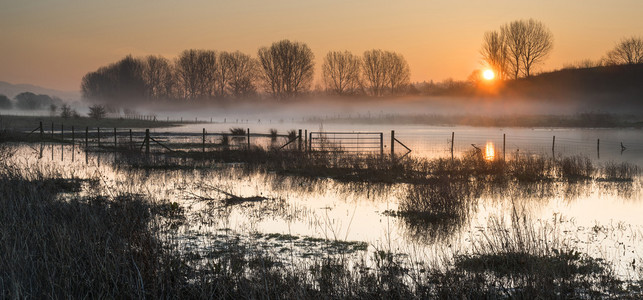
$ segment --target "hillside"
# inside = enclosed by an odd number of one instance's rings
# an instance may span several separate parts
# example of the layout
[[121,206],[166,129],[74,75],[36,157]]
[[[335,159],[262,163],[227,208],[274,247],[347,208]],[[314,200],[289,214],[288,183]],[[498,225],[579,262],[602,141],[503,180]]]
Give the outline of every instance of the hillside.
[[535,99],[540,101],[562,103],[575,103],[586,106],[590,109],[630,112],[630,110],[643,111],[643,64],[635,65],[608,66],[580,69],[566,69],[541,74],[528,78],[509,81],[499,90],[499,95],[503,98],[514,98]]
[[29,84],[14,84],[2,81],[0,81],[0,94],[5,95],[10,98],[12,98],[19,94],[23,92],[31,92],[35,94],[41,94],[58,97],[66,101],[75,101],[80,100],[80,91],[63,91],[52,89],[42,87]]

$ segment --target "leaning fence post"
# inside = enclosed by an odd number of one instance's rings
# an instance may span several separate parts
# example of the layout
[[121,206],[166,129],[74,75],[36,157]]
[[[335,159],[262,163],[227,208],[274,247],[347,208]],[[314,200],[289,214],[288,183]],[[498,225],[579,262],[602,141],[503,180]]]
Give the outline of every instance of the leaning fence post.
[[555,136],[553,136],[552,145],[552,156],[556,157],[555,156]]
[[395,156],[394,150],[395,146],[395,131],[393,130],[391,130],[391,142],[390,146],[391,150],[391,159],[394,160]]
[[205,149],[206,133],[206,129],[204,128],[203,127],[202,143],[202,149],[205,154]]
[[250,148],[250,130],[251,129],[247,128],[247,147],[249,151]]
[[302,131],[300,128],[298,131],[298,151],[302,152]]

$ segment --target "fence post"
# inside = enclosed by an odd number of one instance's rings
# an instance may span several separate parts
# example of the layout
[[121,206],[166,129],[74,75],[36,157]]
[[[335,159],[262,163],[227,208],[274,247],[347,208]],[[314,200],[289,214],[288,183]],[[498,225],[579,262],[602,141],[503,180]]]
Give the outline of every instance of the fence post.
[[381,132],[379,133],[380,137],[380,157],[382,158],[384,157],[383,142],[383,132]]
[[600,159],[600,139],[597,139],[597,158]]
[[145,142],[146,148],[145,152],[147,156],[148,155],[150,151],[150,140],[149,129],[146,129],[145,138]]
[[309,137],[308,135],[308,151],[311,152],[312,152],[312,132],[313,134],[312,130],[309,134],[308,132]]
[[306,128],[304,131],[304,152],[308,152],[309,148],[308,150],[308,132]]
[[202,143],[202,149],[205,154],[205,149],[206,133],[206,129],[204,128],[203,127]]
[[247,128],[247,149],[250,150],[250,130],[251,129]]
[[75,132],[73,124],[71,127],[72,139],[71,137],[72,143],[72,153],[71,151],[72,162],[74,161],[75,151]]
[[453,161],[454,157],[454,132],[452,132],[451,147],[450,152],[451,150],[451,158]]
[[394,160],[395,156],[394,150],[395,146],[395,131],[393,130],[391,130],[391,142],[390,146],[391,150],[391,159]]
[[507,160],[506,159],[506,134],[503,134],[503,161]]
[[300,128],[298,131],[298,151],[302,152],[302,131]]
[[99,149],[101,147],[100,134],[100,129],[101,128],[97,127],[97,141]]
[[552,145],[552,156],[556,157],[555,156],[555,136],[553,136]]

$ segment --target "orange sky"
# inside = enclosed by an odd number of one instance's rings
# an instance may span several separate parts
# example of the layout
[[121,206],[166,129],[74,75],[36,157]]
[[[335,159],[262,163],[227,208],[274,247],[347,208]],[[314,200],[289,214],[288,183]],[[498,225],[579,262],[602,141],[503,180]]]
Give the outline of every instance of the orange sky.
[[554,50],[541,70],[552,70],[583,59],[599,59],[624,36],[643,36],[643,0],[545,0],[535,1],[499,0],[415,0],[384,1],[308,0],[219,0],[111,0],[107,1],[69,0],[5,0],[0,3],[0,80],[15,83],[29,83],[62,90],[78,90],[82,75],[130,54],[138,56],[158,53],[171,59],[184,49],[192,48],[222,50],[239,50],[255,56],[258,48],[284,38],[306,42],[315,53],[318,67],[328,50],[348,50],[360,54],[367,49],[378,48],[402,53],[411,65],[411,81],[435,80],[439,81],[450,77],[464,80],[474,70],[481,67],[479,51],[483,33],[497,28],[504,23],[518,19],[534,18],[546,24],[554,34]]

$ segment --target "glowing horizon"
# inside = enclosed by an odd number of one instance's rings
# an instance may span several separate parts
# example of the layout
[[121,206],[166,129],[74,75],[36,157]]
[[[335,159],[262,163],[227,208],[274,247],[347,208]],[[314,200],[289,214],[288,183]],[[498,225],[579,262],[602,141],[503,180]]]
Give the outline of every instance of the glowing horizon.
[[553,70],[584,59],[598,60],[623,37],[643,35],[643,19],[637,15],[643,10],[643,1],[621,0],[608,3],[599,0],[583,1],[540,1],[536,3],[525,3],[507,0],[491,2],[469,1],[466,5],[444,1],[403,1],[394,3],[383,1],[307,1],[283,0],[267,2],[250,0],[220,3],[200,0],[184,1],[131,2],[120,0],[98,3],[76,0],[44,1],[8,1],[0,4],[0,38],[4,45],[0,59],[0,81],[27,83],[63,90],[79,90],[80,80],[84,74],[120,59],[129,54],[137,57],[154,54],[172,59],[185,49],[238,50],[256,57],[257,49],[282,39],[290,39],[306,43],[315,53],[316,79],[319,83],[320,66],[324,55],[330,50],[348,50],[359,55],[370,49],[382,49],[402,53],[410,65],[412,82],[448,79],[465,80],[473,71],[483,69],[479,52],[484,32],[497,29],[500,25],[514,20],[532,18],[542,21],[554,33],[554,51],[539,70]]

